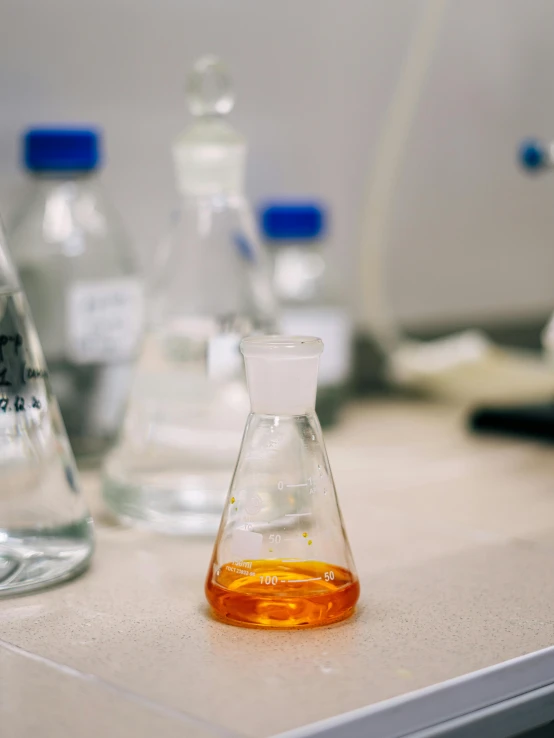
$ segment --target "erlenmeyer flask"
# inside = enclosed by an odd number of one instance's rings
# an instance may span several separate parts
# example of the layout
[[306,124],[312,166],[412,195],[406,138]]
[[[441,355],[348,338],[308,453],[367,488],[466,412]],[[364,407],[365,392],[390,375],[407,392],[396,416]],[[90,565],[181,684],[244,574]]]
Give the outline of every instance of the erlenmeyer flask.
[[254,332],[274,332],[276,311],[265,254],[258,241],[250,207],[243,190],[246,142],[224,118],[233,106],[234,94],[226,69],[217,59],[209,57],[198,60],[188,83],[188,104],[196,119],[178,139],[174,148],[177,181],[182,197],[181,210],[159,258],[159,267],[151,294],[147,333],[135,377],[121,441],[106,462],[104,473],[104,500],[123,521],[170,533],[216,535],[248,411],[248,400],[239,348],[240,338]]
[[26,301],[0,232],[0,595],[24,592],[56,583],[76,575],[86,568],[93,550],[93,532],[92,523],[80,491],[75,465],[56,401],[52,396],[42,352]]
[[310,337],[252,336],[242,340],[241,350],[244,355],[251,408],[206,582],[206,596],[215,613],[227,622],[239,625],[283,628],[324,625],[341,620],[351,615],[359,596],[359,585],[343,523],[315,406],[318,364],[323,345],[320,339]]

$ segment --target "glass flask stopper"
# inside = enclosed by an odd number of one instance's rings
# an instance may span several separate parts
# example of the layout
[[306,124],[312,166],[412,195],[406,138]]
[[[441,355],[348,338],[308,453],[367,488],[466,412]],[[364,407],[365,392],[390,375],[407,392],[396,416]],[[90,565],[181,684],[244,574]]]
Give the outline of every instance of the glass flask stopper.
[[317,337],[252,336],[242,339],[241,350],[244,356],[251,407],[237,463],[226,502],[206,582],[206,595],[215,616],[235,625],[275,628],[311,627],[331,624],[352,615],[359,596],[359,585],[315,408],[318,366],[323,344]]

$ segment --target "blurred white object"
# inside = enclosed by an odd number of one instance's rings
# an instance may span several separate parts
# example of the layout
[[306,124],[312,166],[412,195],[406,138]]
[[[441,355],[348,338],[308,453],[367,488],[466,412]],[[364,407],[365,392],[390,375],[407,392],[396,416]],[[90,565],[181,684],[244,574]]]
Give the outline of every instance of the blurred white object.
[[391,354],[389,368],[392,381],[402,386],[443,399],[464,403],[509,403],[539,400],[543,401],[554,394],[554,368],[538,354],[521,350],[500,348],[491,343],[482,332],[470,330],[444,338],[426,342],[405,341]]
[[285,335],[312,335],[323,339],[325,349],[320,362],[318,385],[317,412],[322,426],[330,425],[337,421],[341,407],[347,396],[347,383],[350,378],[352,367],[353,324],[349,312],[334,283],[332,274],[325,259],[325,239],[327,232],[327,209],[317,202],[305,200],[268,202],[261,215],[262,232],[274,255],[274,289],[280,304],[281,327]]

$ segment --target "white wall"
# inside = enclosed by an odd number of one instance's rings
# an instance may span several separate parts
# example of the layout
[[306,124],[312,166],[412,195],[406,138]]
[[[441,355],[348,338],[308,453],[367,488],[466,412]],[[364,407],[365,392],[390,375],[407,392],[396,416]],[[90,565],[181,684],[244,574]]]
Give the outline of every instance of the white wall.
[[[105,128],[108,160],[104,179],[126,220],[145,264],[176,200],[168,144],[189,120],[182,92],[185,73],[197,55],[212,50],[227,60],[235,79],[238,99],[233,121],[251,141],[247,188],[254,200],[281,194],[318,195],[333,204],[333,261],[356,306],[357,256],[363,192],[387,106],[423,0],[77,0],[0,0],[0,210],[8,216],[22,180],[17,173],[17,132],[30,122],[97,121]],[[529,182],[514,166],[515,143],[528,132],[554,137],[554,92],[550,91],[554,64],[554,4],[549,0],[450,0],[430,74],[421,99],[395,201],[388,260],[388,280],[394,312],[405,322],[417,323],[477,316],[510,316],[548,309],[554,300],[554,175]]]

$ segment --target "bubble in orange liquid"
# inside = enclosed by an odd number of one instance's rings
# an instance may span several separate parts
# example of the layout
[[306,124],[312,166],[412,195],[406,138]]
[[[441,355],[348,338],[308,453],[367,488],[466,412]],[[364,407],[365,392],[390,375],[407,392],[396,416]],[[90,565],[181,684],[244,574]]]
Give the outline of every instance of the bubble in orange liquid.
[[313,627],[335,623],[352,615],[360,592],[358,580],[349,570],[318,561],[288,561],[275,560],[234,561],[221,566],[215,571],[212,565],[206,584],[206,596],[216,617],[233,624],[252,627],[285,628]]

